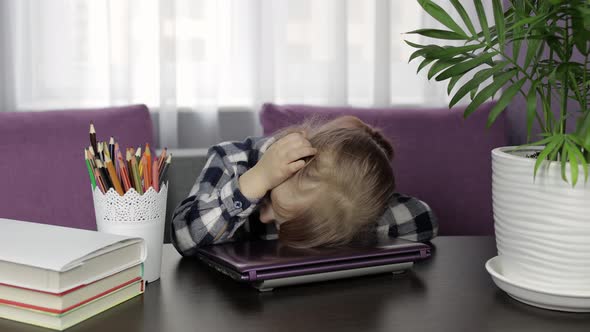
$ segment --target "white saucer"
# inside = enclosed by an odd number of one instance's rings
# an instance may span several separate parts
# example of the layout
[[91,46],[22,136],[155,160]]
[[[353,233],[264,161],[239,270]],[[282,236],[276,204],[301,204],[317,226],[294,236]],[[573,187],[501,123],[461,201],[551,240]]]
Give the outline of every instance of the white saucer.
[[576,294],[566,294],[548,291],[534,289],[529,286],[525,286],[508,280],[502,273],[500,256],[496,256],[488,260],[485,265],[486,269],[491,276],[495,284],[513,298],[517,300],[530,305],[547,309],[571,312],[590,312],[590,294],[586,293]]

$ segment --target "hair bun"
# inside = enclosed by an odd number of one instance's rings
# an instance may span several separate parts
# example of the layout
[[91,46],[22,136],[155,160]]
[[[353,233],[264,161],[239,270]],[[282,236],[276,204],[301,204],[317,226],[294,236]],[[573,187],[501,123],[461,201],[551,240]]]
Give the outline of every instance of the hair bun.
[[369,132],[373,141],[375,141],[381,148],[384,152],[390,161],[391,160],[392,160],[394,155],[394,151],[392,146],[390,142],[382,135],[380,131],[370,128],[369,127]]

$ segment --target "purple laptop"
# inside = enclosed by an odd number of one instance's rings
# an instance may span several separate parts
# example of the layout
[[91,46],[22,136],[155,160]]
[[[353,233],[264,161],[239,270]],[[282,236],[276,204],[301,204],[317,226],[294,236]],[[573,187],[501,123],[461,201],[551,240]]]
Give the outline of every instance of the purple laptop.
[[356,245],[334,248],[296,249],[281,245],[278,241],[248,241],[209,246],[199,249],[199,257],[210,266],[236,280],[249,283],[260,291],[269,291],[276,287],[327,280],[390,272],[399,273],[411,268],[415,261],[430,257],[430,247],[426,244],[408,241],[401,239],[386,238],[370,244]]

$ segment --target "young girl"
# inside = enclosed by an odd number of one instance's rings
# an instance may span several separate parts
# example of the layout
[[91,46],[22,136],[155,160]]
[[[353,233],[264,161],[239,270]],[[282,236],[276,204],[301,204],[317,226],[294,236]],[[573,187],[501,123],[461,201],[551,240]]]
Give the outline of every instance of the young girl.
[[284,130],[273,137],[263,138],[248,138],[243,142],[225,142],[210,148],[207,162],[189,195],[174,211],[171,227],[172,242],[181,255],[190,256],[201,246],[255,238],[278,239],[286,245],[303,248],[344,245],[362,234],[397,237],[418,241],[426,241],[437,235],[438,225],[432,212],[426,204],[414,198],[394,193],[395,182],[390,163],[394,150],[381,134],[355,117],[343,116],[319,126],[306,124]]

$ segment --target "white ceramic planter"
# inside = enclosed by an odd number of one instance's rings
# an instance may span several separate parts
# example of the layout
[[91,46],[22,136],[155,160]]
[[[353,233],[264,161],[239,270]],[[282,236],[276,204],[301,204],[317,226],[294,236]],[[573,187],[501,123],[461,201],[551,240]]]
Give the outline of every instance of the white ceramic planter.
[[[507,153],[515,147],[505,147],[492,150],[492,167],[493,171],[492,186],[494,221],[498,253],[501,258],[503,275],[507,278],[519,283],[536,289],[571,294],[590,293],[590,183],[584,183],[583,171],[580,167],[578,184],[573,188],[561,178],[560,162],[545,162],[538,171],[536,179],[532,178],[535,160],[523,157],[540,149],[531,149]],[[567,173],[570,178],[569,164]]]

